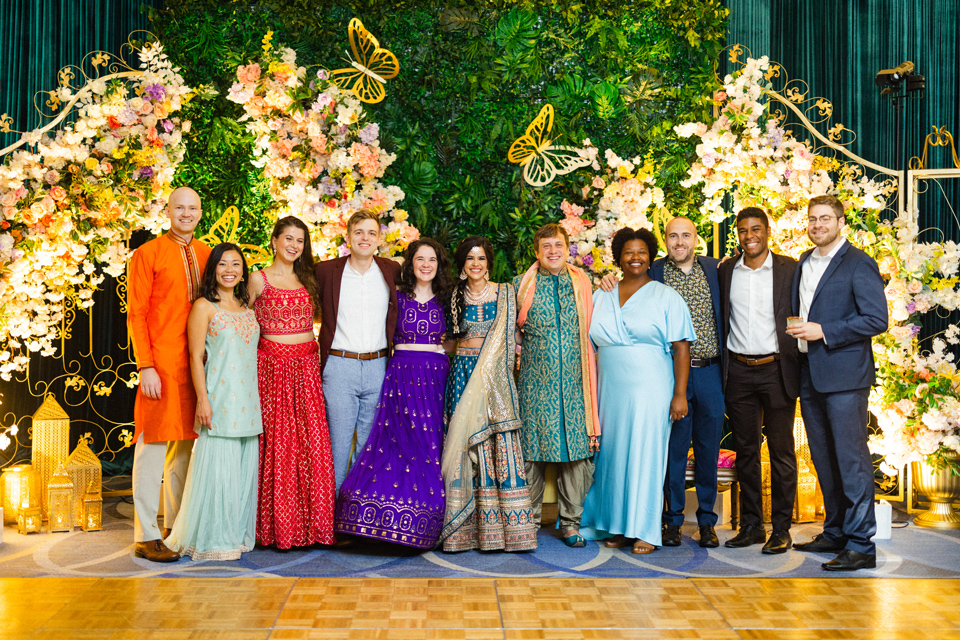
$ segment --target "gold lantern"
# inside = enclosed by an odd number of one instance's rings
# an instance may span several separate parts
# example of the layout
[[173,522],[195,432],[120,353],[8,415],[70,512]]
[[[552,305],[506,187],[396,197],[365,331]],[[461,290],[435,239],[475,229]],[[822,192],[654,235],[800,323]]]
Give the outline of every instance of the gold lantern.
[[769,450],[766,438],[764,438],[761,447],[761,466],[762,494],[762,519],[764,523],[771,523],[772,519],[772,487]]
[[95,486],[92,480],[87,488],[82,500],[82,511],[80,525],[83,531],[99,531],[102,527],[102,500],[100,486]]
[[67,460],[65,466],[66,470],[72,481],[75,490],[74,501],[74,522],[81,525],[84,521],[83,514],[83,508],[85,493],[82,492],[83,488],[90,488],[91,484],[97,495],[101,496],[102,467],[99,459],[89,446],[88,435],[80,438],[76,447]]
[[47,486],[48,522],[49,520],[48,531],[52,533],[57,532],[72,532],[74,527],[74,485],[61,462],[57,471],[51,478]]
[[[32,441],[32,463],[38,478],[39,487],[46,487],[54,473],[67,459],[69,452],[70,422],[68,416],[54,398],[52,394],[48,394],[40,407],[33,416]],[[46,493],[41,491],[40,505],[44,519],[48,518],[49,510]]]
[[4,524],[17,524],[19,513],[24,504],[28,507],[39,507],[39,493],[36,483],[36,477],[31,465],[25,464],[10,467],[4,470],[2,475],[3,483],[3,498]]
[[32,533],[40,533],[42,521],[41,516],[41,510],[39,506],[30,506],[26,500],[20,507],[18,515],[18,532],[24,535]]
[[817,518],[817,478],[812,472],[804,457],[797,455],[797,491],[794,508],[793,522],[800,523],[814,522]]

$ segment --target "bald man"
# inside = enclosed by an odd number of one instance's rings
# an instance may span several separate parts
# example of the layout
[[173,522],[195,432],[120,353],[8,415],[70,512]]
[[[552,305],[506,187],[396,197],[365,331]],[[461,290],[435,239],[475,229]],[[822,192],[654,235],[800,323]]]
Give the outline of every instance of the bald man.
[[695,254],[698,238],[696,226],[687,217],[675,217],[665,227],[667,258],[654,261],[649,273],[652,278],[673,288],[679,293],[689,307],[697,338],[691,346],[691,366],[687,394],[689,411],[686,417],[673,423],[669,442],[662,538],[663,546],[679,546],[681,542],[680,527],[684,521],[685,479],[688,451],[692,445],[695,461],[695,486],[698,502],[697,517],[700,547],[714,548],[720,545],[714,529],[719,517],[714,510],[717,493],[717,466],[724,415],[721,357],[722,327],[717,259]]
[[199,296],[202,275],[211,249],[192,236],[202,214],[199,194],[187,187],[180,187],[170,195],[166,209],[170,222],[170,231],[136,249],[130,264],[128,327],[140,376],[140,384],[135,403],[135,444],[133,472],[135,556],[155,562],[173,562],[181,557],[163,544],[157,519],[162,486],[164,503],[164,538],[170,532],[178,512],[194,440],[197,436],[193,429],[197,400],[191,380],[187,336],[187,320],[193,303]]

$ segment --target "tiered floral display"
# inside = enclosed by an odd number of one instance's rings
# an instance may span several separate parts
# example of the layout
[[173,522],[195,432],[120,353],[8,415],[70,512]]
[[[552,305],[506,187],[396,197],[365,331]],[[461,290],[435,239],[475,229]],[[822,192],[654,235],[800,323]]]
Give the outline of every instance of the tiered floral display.
[[269,32],[264,39],[262,60],[237,68],[237,82],[231,87],[228,98],[244,107],[249,129],[256,137],[254,150],[255,162],[269,179],[271,194],[284,210],[303,219],[312,229],[313,249],[318,259],[345,254],[346,221],[356,210],[369,209],[379,213],[384,232],[380,253],[387,256],[397,255],[420,234],[407,221],[407,212],[394,207],[405,196],[399,187],[383,185],[379,180],[396,157],[379,147],[379,125],[370,121],[361,103],[352,92],[342,90],[329,79],[327,70],[310,71],[297,66],[296,53],[288,48],[274,49]]
[[684,186],[700,187],[706,199],[701,212],[710,219],[719,222],[731,214],[721,206],[724,194],[732,195],[734,212],[747,205],[763,206],[774,216],[772,243],[776,251],[797,257],[812,244],[806,238],[806,205],[811,197],[829,192],[843,201],[847,211],[846,238],[875,257],[887,284],[886,293],[890,317],[890,330],[875,340],[874,350],[878,367],[878,382],[871,395],[870,406],[880,430],[869,439],[872,452],[883,456],[882,471],[893,476],[908,462],[923,460],[935,465],[955,464],[960,448],[960,377],[946,343],[957,344],[960,332],[955,324],[930,343],[920,344],[917,339],[922,315],[936,308],[954,312],[960,305],[960,249],[952,242],[933,244],[918,242],[917,211],[910,211],[887,222],[882,214],[894,186],[864,177],[858,167],[816,153],[769,117],[763,93],[770,89],[768,59],[748,59],[740,71],[725,78],[723,88],[715,97],[721,113],[711,125],[692,123],[677,127],[678,135],[698,137],[697,159]]
[[[191,91],[158,44],[147,44],[139,51],[141,74],[130,77],[102,77],[77,90],[62,85],[54,98],[64,104],[78,97],[73,122],[52,133],[31,132],[24,135],[26,147],[8,154],[0,165],[0,375],[4,380],[27,367],[30,352],[53,355],[66,300],[84,308],[92,305],[92,294],[106,273],[116,277],[123,273],[128,253],[126,242],[132,230],[145,228],[157,233],[166,219],[162,212],[174,173],[184,153],[181,135],[190,128],[176,116]],[[93,59],[94,66],[107,66],[106,55]]]
[[[611,239],[616,230],[624,226],[653,229],[655,217],[664,205],[664,192],[654,184],[655,166],[651,160],[642,158],[622,159],[609,149],[605,152],[603,165],[598,158],[598,149],[587,139],[579,153],[583,157],[590,159],[593,173],[580,172],[576,179],[581,183],[574,203],[564,200],[560,206],[564,217],[559,223],[570,235],[570,262],[583,267],[596,279],[617,269],[611,253]],[[586,210],[590,216],[583,216]]]

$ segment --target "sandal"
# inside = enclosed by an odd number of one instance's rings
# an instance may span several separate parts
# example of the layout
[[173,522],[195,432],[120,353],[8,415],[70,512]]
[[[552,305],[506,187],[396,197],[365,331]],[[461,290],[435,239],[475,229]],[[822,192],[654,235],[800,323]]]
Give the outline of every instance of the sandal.
[[610,548],[620,548],[628,546],[632,544],[631,540],[622,535],[617,535],[612,538],[607,540],[604,544],[605,547]]
[[573,534],[562,538],[565,545],[571,548],[581,548],[586,546],[586,542],[584,538],[578,533]]
[[656,549],[653,545],[642,540],[638,539],[634,544],[632,549],[632,553],[639,555],[644,555],[652,553]]

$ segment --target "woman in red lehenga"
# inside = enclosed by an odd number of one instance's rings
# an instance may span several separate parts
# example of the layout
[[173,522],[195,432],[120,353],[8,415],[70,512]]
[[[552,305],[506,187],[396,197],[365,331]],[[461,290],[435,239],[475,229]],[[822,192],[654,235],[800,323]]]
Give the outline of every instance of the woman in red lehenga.
[[280,548],[334,543],[333,521],[335,502],[335,483],[328,427],[322,390],[318,346],[312,325],[319,309],[312,251],[307,226],[300,220],[289,215],[276,223],[271,238],[274,260],[271,265],[251,276],[250,288],[251,302],[261,328],[258,349],[258,379],[263,425],[260,452],[260,479],[256,536],[259,543]]

